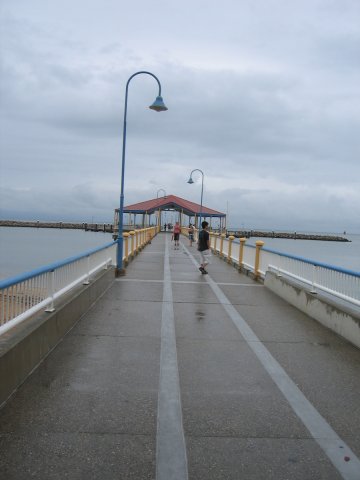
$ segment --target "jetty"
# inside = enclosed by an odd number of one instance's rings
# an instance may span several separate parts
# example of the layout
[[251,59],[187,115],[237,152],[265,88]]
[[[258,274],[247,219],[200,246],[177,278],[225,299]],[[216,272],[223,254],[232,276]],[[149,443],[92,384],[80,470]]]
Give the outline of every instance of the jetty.
[[[115,278],[113,268],[99,271],[62,300],[56,298],[52,309],[30,318],[2,335],[0,344],[2,407],[0,414],[0,471],[4,479],[83,479],[230,480],[247,479],[266,480],[305,479],[358,480],[360,471],[359,410],[360,386],[360,349],[274,292],[285,287],[285,273],[279,269],[263,279],[259,277],[263,262],[258,262],[254,275],[250,275],[247,266],[256,249],[249,247],[240,258],[241,268],[233,268],[235,246],[223,236],[212,235],[213,254],[208,275],[202,275],[198,268],[198,253],[185,236],[181,236],[180,248],[175,250],[170,233],[160,232],[150,238],[140,230],[138,243],[136,234],[125,237],[126,276]],[[323,310],[328,316],[333,315],[344,325],[345,313],[333,305]],[[305,304],[318,304],[321,295],[308,292]],[[293,286],[294,298],[303,295]]]
[[64,229],[79,229],[87,231],[104,232],[113,233],[113,224],[107,223],[93,223],[81,222],[83,223],[75,222],[55,222],[33,221],[2,220],[0,220],[0,227],[18,227],[41,228]]
[[287,239],[310,240],[326,241],[347,242],[351,241],[345,237],[336,235],[318,234],[309,234],[293,232],[261,231],[263,230],[226,230],[226,237],[233,236],[236,238],[249,238],[253,237],[262,238],[278,238]]
[[[346,242],[350,242],[350,240],[343,236],[319,234],[309,234],[293,232],[261,231],[263,230],[231,230],[224,228],[220,229],[211,229],[214,231],[225,232],[226,237],[233,236],[236,238],[249,238],[253,237],[262,238],[280,238],[287,239],[310,240]],[[113,224],[109,223],[63,222],[17,221],[18,220],[0,220],[0,227],[20,227],[43,228],[70,229],[79,229],[87,231],[114,233],[117,233],[117,223]],[[136,227],[136,223],[129,225],[124,225],[124,231],[129,231]],[[141,223],[145,227],[145,220],[143,219]]]

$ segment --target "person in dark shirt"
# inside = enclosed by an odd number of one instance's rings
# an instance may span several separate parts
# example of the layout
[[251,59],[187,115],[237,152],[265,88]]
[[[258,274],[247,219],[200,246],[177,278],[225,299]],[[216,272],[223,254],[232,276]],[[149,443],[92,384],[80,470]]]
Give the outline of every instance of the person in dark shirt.
[[210,239],[209,234],[207,230],[209,223],[203,220],[202,224],[202,229],[199,234],[198,241],[198,250],[200,253],[200,261],[201,263],[199,269],[202,274],[206,274],[208,273],[205,267],[209,264],[210,248]]

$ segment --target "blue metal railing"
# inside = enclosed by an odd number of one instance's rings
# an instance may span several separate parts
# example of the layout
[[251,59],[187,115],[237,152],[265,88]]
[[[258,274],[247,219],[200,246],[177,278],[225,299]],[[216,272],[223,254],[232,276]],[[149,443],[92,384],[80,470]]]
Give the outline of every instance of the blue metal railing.
[[82,284],[88,284],[91,276],[99,270],[115,263],[116,242],[110,242],[103,246],[92,249],[80,254],[13,277],[8,278],[0,281],[0,334],[1,334],[45,307],[47,311],[54,311],[54,300],[58,298],[77,285]]
[[[294,279],[309,287],[310,292],[315,294],[321,291],[350,303],[353,306],[360,307],[360,273],[352,270],[339,267],[325,263],[263,247],[261,250],[258,274],[264,278],[267,271],[273,271],[280,275],[289,277]],[[251,245],[244,245],[242,264],[251,271],[255,271],[255,254],[256,246]],[[235,264],[239,264],[240,242],[232,242],[231,259]],[[223,254],[226,258],[229,252],[230,241],[224,237],[223,242]]]
[[285,253],[275,250],[267,248],[263,248],[262,251],[271,253],[282,256],[287,258],[296,260],[319,267],[330,269],[330,270],[360,278],[360,273],[352,270],[343,268],[329,264],[317,261],[300,256]]
[[42,274],[52,271],[89,256],[95,253],[103,250],[115,245],[115,242],[110,242],[102,246],[89,250],[78,255],[73,256],[32,270],[15,276],[0,280],[0,290],[7,288],[18,283],[23,282],[30,279]]

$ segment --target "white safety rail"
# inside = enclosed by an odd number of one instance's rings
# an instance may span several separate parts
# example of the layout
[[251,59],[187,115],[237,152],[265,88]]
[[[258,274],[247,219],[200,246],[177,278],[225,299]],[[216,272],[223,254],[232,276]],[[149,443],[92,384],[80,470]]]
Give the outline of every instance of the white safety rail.
[[301,257],[293,256],[270,250],[264,248],[261,252],[259,270],[263,276],[267,270],[275,272],[278,275],[294,279],[306,285],[312,293],[324,292],[357,306],[360,307],[360,273],[317,262],[307,259]]
[[[277,275],[291,278],[299,282],[313,294],[323,292],[347,302],[356,307],[360,307],[360,273],[314,261],[304,258],[290,255],[265,248],[261,248],[259,255],[259,266],[257,272],[255,272],[255,263],[256,249],[254,245],[244,245],[243,252],[242,266],[261,277],[264,278],[267,271],[275,272]],[[240,244],[237,239],[232,242],[231,254],[230,258],[233,263],[239,265],[240,249]],[[222,256],[228,259],[229,245],[229,239],[223,238]],[[216,242],[216,251],[220,253],[220,236],[218,236]]]
[[254,273],[255,269],[255,247],[250,245],[245,245],[244,247],[244,251],[243,264],[247,269]]
[[45,309],[50,312],[54,310],[54,301],[79,284],[88,284],[95,273],[100,270],[116,263],[116,243],[113,242],[71,258],[31,271],[25,274],[0,281],[0,335],[40,310]]

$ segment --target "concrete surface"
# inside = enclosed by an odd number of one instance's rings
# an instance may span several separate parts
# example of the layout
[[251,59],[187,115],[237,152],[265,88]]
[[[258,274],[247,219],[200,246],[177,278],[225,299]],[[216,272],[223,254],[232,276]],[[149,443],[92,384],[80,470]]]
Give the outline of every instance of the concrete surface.
[[319,292],[316,295],[308,291],[308,287],[305,289],[299,284],[285,277],[279,277],[273,272],[267,272],[265,278],[265,285],[276,294],[280,296],[288,302],[343,337],[354,345],[360,348],[360,307],[347,303],[339,299],[336,301],[332,298]]
[[77,286],[62,297],[55,301],[55,311],[50,313],[40,312],[18,324],[0,336],[0,407],[37,366],[63,338],[79,319],[102,294],[113,281],[114,275],[113,269],[99,271],[91,280],[90,284]]
[[[194,262],[196,247],[189,247],[182,237],[182,248],[174,251],[170,233],[156,236],[127,268],[126,276],[117,279],[104,295],[85,315],[23,385],[0,412],[0,479],[163,479],[162,465],[158,465],[159,421],[171,424],[180,421],[185,440],[186,476],[175,469],[168,479],[213,480],[315,480],[360,479],[360,472],[356,468],[360,451],[360,351],[350,344],[259,284],[216,257],[208,268],[210,276],[201,275]],[[343,463],[335,467],[332,452],[314,437],[255,353],[254,342],[278,363],[321,417],[337,433],[326,441],[338,443],[335,454]],[[165,314],[171,308],[176,336],[173,366],[178,371],[181,417],[168,417],[157,408]],[[238,313],[258,339],[250,341],[241,334],[233,319]],[[166,257],[170,264],[170,281],[163,282]],[[176,464],[175,452],[170,449],[169,464]],[[216,288],[225,296],[220,303]]]

